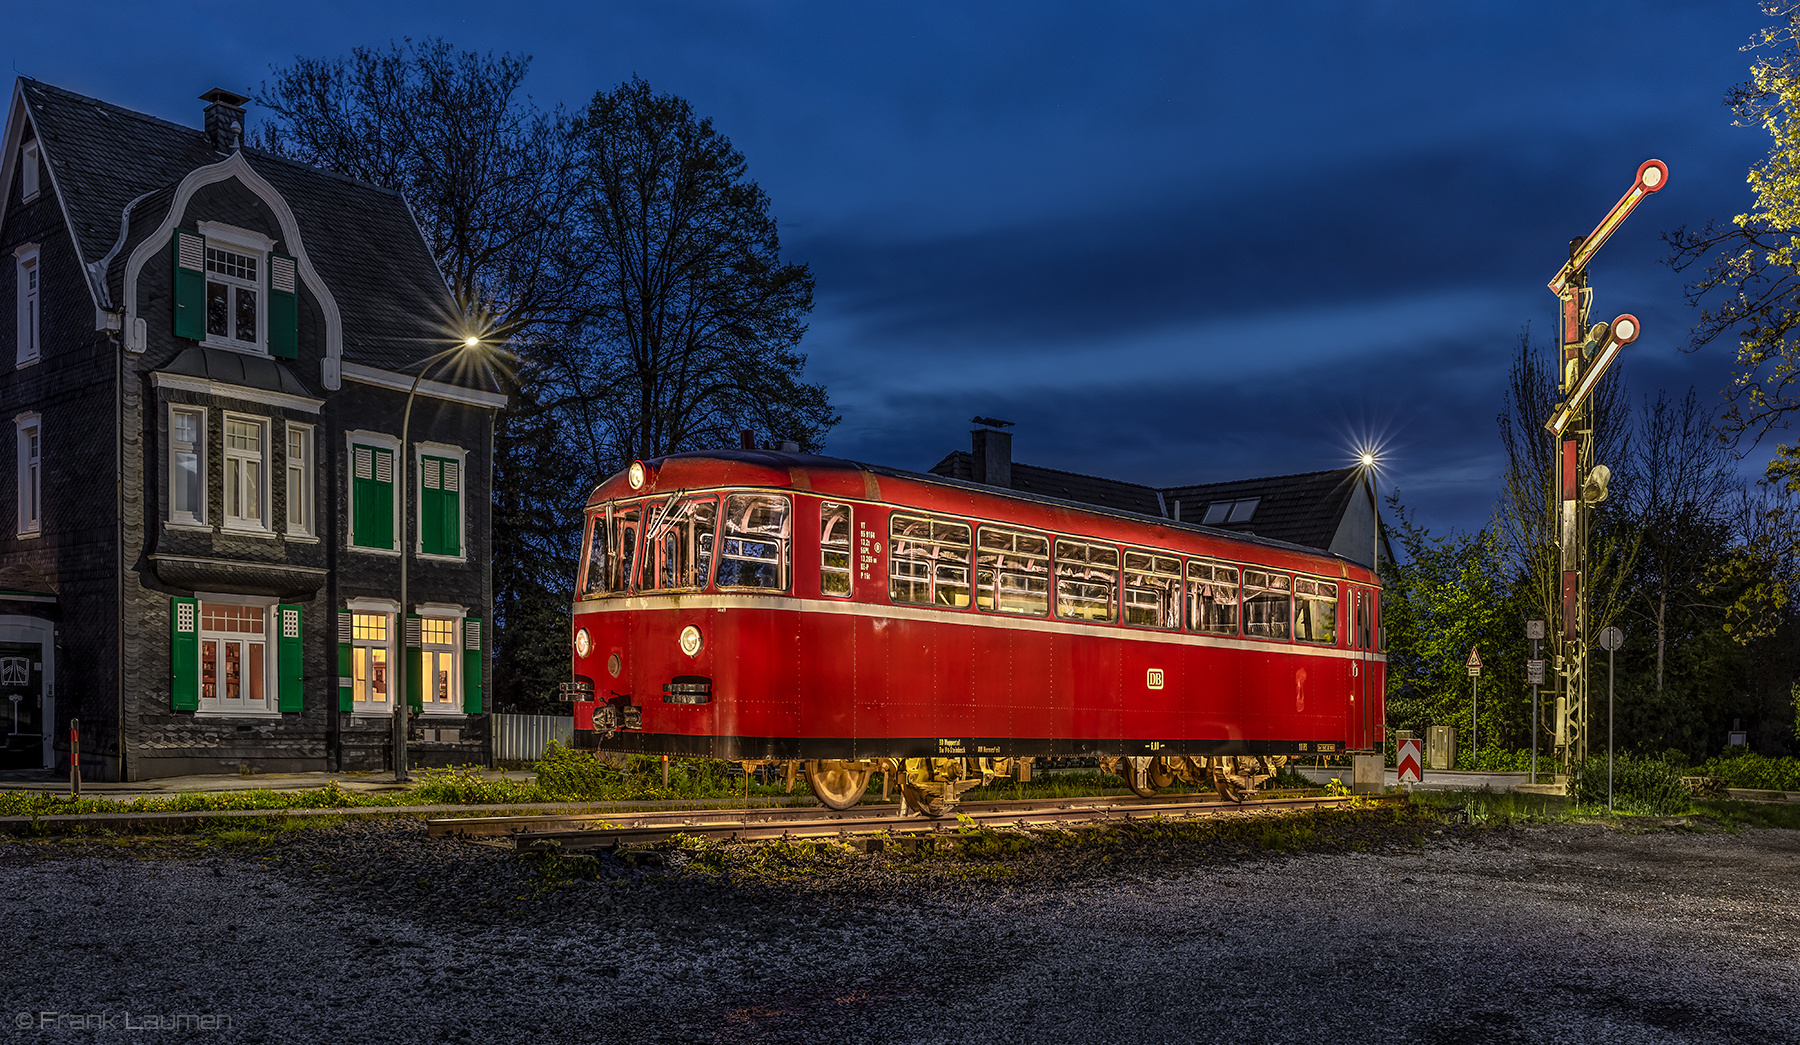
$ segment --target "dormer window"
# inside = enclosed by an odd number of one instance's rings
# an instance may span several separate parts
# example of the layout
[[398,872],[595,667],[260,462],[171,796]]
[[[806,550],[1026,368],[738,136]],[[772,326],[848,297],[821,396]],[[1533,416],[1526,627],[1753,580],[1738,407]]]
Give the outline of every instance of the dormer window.
[[209,346],[297,359],[297,259],[273,252],[274,241],[258,233],[214,222],[200,222],[197,233],[178,229],[174,234],[176,293],[174,323],[176,336],[191,338]]

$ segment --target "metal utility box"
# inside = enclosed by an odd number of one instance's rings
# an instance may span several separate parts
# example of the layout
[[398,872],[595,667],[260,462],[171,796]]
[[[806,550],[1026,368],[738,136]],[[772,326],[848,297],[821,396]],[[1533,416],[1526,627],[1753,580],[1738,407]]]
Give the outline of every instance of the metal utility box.
[[1456,739],[1454,726],[1429,726],[1427,732],[1426,755],[1428,767],[1433,770],[1451,770],[1455,768],[1456,750]]
[[1385,757],[1381,754],[1359,755],[1352,756],[1352,791],[1356,794],[1382,794],[1385,787]]

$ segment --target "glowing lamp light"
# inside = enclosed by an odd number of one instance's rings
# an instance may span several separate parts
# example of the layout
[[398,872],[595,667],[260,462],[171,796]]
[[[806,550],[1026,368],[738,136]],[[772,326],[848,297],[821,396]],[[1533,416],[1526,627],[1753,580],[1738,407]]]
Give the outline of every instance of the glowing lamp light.
[[1365,451],[1360,458],[1361,464],[1365,467],[1372,467],[1375,462],[1373,454]]
[[479,337],[470,334],[464,341],[464,347],[469,348],[473,348],[478,347],[481,343]]
[[703,644],[701,632],[695,625],[686,625],[679,634],[679,645],[683,653],[691,657],[697,656],[701,649]]
[[627,476],[628,484],[633,491],[642,490],[648,482],[649,474],[647,466],[642,461],[634,461],[629,468]]
[[585,628],[577,630],[574,643],[576,652],[579,657],[585,658],[590,654],[592,647],[590,632]]

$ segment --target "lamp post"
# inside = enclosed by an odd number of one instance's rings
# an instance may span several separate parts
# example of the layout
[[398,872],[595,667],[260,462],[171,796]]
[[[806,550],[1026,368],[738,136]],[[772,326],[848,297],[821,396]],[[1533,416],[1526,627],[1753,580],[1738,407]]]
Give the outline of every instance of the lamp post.
[[1367,473],[1371,492],[1373,519],[1373,530],[1371,568],[1372,573],[1377,573],[1379,545],[1379,502],[1376,484],[1375,456],[1373,452],[1365,450],[1362,454],[1360,460]]
[[409,706],[407,688],[407,659],[406,630],[411,543],[408,524],[413,512],[408,506],[409,492],[407,466],[411,410],[421,381],[433,365],[479,349],[482,343],[479,337],[471,335],[457,345],[428,357],[423,361],[408,393],[403,414],[402,436],[397,470],[399,503],[401,507],[400,605],[397,622],[401,643],[395,669],[394,740],[394,779],[396,783],[409,783],[408,766]]

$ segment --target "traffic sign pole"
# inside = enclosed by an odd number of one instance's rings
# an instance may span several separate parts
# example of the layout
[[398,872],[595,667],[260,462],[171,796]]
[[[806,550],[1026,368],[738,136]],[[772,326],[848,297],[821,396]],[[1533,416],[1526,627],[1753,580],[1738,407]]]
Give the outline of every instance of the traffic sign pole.
[[1471,764],[1471,771],[1478,771],[1478,684],[1482,669],[1482,662],[1477,648],[1473,648],[1465,664],[1472,681],[1470,746]]

